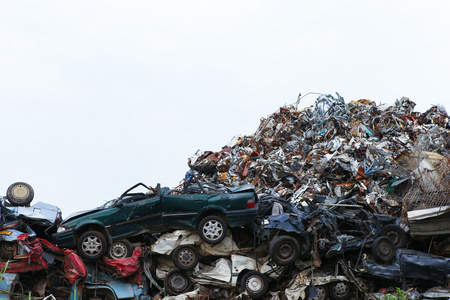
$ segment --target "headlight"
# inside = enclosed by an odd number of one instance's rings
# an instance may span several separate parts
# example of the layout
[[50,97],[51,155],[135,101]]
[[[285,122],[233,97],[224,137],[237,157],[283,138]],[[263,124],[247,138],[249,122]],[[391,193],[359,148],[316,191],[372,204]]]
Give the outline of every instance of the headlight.
[[57,232],[60,233],[58,232],[62,232],[68,229],[64,226],[59,226],[61,227],[58,227]]
[[266,219],[263,220],[263,225],[269,225],[270,224],[270,220]]

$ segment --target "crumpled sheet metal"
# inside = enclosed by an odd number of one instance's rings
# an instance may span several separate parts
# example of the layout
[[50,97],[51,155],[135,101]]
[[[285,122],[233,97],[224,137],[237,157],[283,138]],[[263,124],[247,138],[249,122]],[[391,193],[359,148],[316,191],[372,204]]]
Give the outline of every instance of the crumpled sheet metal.
[[27,234],[23,234],[18,237],[18,242],[22,244],[29,252],[21,256],[16,256],[14,260],[9,262],[0,262],[0,269],[6,267],[5,273],[19,273],[39,271],[48,269],[49,267],[44,257],[44,247],[48,248],[52,252],[65,257],[62,267],[64,274],[64,278],[67,279],[70,284],[74,284],[77,280],[86,276],[86,268],[80,257],[72,250],[66,249],[62,249],[44,239],[36,238],[34,240],[30,241]]
[[288,232],[302,233],[306,231],[305,230],[301,217],[297,215],[292,215],[287,213],[283,213],[281,214],[268,216],[267,218],[270,223],[267,225],[265,225],[265,228],[275,229],[279,229]]
[[0,200],[3,207],[4,213],[8,213],[12,217],[21,218],[19,217],[24,217],[27,219],[39,221],[49,224],[53,224],[57,218],[60,211],[58,207],[42,202],[38,202],[30,207],[13,206],[5,207],[5,199],[2,197],[0,197]]
[[[216,152],[209,151],[201,152],[189,160],[189,164],[203,175],[202,179],[227,186],[236,186],[246,183],[256,186],[258,193],[267,193],[295,200],[311,194],[325,195],[330,197],[347,198],[357,194],[363,196],[376,194],[378,199],[402,200],[398,189],[394,188],[388,193],[385,188],[390,188],[388,179],[399,179],[410,172],[400,166],[395,159],[405,153],[414,152],[419,145],[421,151],[430,151],[450,156],[450,125],[445,110],[434,107],[425,113],[413,112],[414,102],[405,97],[398,100],[391,106],[377,104],[366,99],[345,103],[341,96],[321,95],[314,106],[301,110],[285,107],[263,119],[255,134],[238,138],[235,144],[228,144],[222,151]],[[389,206],[374,205],[381,213],[398,212],[391,205],[397,203],[392,201]]]
[[194,278],[195,276],[195,281],[201,284],[211,284],[212,281],[216,283],[216,285],[224,287],[230,287],[231,283],[232,269],[230,260],[224,258],[220,258],[214,262],[210,265],[207,265],[199,263],[196,267],[193,272]]
[[159,256],[152,262],[156,264],[155,275],[157,279],[162,280],[172,271],[177,269],[173,263],[171,258],[169,256],[163,255],[165,256]]
[[115,277],[120,278],[127,277],[138,272],[140,267],[140,263],[139,259],[143,250],[139,247],[134,249],[131,257],[122,258],[116,259],[111,259],[106,256],[103,257],[103,261],[109,266],[111,266],[115,271]]
[[175,248],[181,245],[197,245],[200,249],[200,255],[205,256],[228,256],[233,253],[241,252],[245,252],[245,249],[239,249],[235,242],[234,243],[230,230],[224,240],[219,243],[214,245],[203,242],[197,232],[186,230],[176,230],[176,231],[164,234],[150,247],[153,254],[170,255]]

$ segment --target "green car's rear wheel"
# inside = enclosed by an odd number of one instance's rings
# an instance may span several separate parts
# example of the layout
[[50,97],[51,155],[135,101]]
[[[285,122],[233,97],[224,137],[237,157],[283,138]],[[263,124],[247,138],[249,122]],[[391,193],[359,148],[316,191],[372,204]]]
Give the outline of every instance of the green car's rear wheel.
[[227,228],[226,223],[221,217],[214,215],[203,218],[198,227],[199,234],[202,240],[210,244],[216,244],[222,241],[226,236],[227,232]]

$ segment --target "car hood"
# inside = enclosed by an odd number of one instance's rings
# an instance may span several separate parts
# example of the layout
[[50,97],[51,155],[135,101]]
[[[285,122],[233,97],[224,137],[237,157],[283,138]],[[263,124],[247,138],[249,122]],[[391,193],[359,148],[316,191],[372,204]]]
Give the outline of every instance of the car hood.
[[102,208],[94,208],[96,209],[85,210],[73,213],[66,218],[63,219],[65,220],[61,223],[63,224],[76,218],[86,215],[102,210]]

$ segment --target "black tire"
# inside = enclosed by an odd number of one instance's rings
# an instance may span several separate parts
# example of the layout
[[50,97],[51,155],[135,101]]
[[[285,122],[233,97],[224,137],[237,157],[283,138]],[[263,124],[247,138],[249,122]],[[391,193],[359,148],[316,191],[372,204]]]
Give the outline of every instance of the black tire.
[[175,296],[192,290],[192,283],[189,277],[182,272],[177,270],[171,272],[166,276],[164,280],[166,293],[172,296]]
[[255,299],[262,298],[268,291],[268,281],[265,275],[257,271],[248,271],[242,278],[241,283],[241,287],[242,291],[246,291],[250,297]]
[[217,244],[221,242],[226,236],[227,232],[227,226],[225,221],[221,217],[214,215],[203,218],[200,223],[198,229],[199,234],[202,240],[210,244]]
[[278,236],[272,240],[269,246],[269,256],[277,265],[282,266],[286,266],[291,264],[295,262],[299,255],[300,251],[300,246],[297,240],[290,236]]
[[4,241],[0,243],[0,255],[5,259],[10,259],[14,257],[15,249],[17,244],[15,243],[17,242],[8,242]]
[[195,247],[191,245],[182,245],[178,247],[172,252],[172,259],[174,264],[178,269],[186,271],[191,270],[198,264],[199,259],[199,255]]
[[352,291],[352,287],[351,287],[350,283],[343,281],[340,281],[336,282],[330,283],[328,289],[330,298],[336,300],[342,300],[349,299],[351,295]]
[[26,206],[30,204],[34,197],[34,191],[32,187],[28,184],[23,182],[17,182],[10,185],[7,190],[7,195],[6,197],[11,204],[18,206]]
[[383,236],[379,237],[373,242],[372,247],[372,253],[374,257],[378,260],[382,262],[389,262],[394,258],[395,254],[395,248],[393,243],[392,240],[387,237]]
[[77,244],[78,248],[78,254],[84,258],[89,261],[94,261],[100,258],[106,253],[107,249],[107,245],[106,238],[102,234],[97,231],[88,231],[81,236],[78,240]]
[[107,254],[109,258],[114,259],[118,259],[122,258],[131,257],[132,255],[133,249],[131,244],[128,240],[124,239],[125,240],[121,240],[113,242],[111,246],[108,249],[108,250]]
[[324,300],[328,299],[329,295],[329,293],[327,285],[317,285],[319,286],[315,286],[317,294],[315,297],[311,297],[309,293],[310,293],[310,287],[307,288],[306,293],[306,299],[317,300]]
[[402,228],[397,225],[393,224],[385,225],[382,229],[381,235],[387,237],[392,240],[393,243],[395,248],[402,248],[406,246],[407,241],[407,237],[406,233]]

